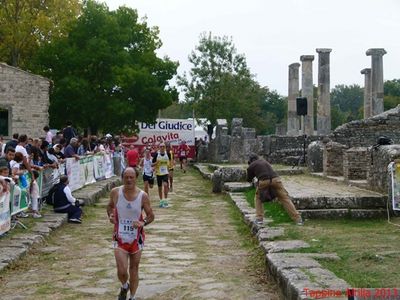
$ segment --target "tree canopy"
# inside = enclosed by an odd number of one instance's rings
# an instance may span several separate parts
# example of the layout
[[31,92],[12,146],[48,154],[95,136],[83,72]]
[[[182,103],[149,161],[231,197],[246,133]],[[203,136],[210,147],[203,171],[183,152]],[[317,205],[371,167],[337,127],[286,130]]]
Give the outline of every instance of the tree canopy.
[[80,11],[81,5],[79,0],[43,0],[39,1],[35,0],[0,0],[0,61],[4,61],[10,65],[24,68],[29,67],[30,60],[40,46],[52,41],[55,38],[65,35],[68,30],[68,26],[69,22],[77,17]]
[[400,79],[395,79],[391,80],[388,80],[384,82],[384,109],[387,110],[395,107],[400,104]]
[[162,59],[157,56],[155,51],[162,45],[158,36],[159,32],[157,27],[149,28],[145,20],[139,21],[137,11],[126,7],[121,7],[115,11],[110,11],[106,5],[90,0],[84,3],[81,14],[71,26],[68,35],[55,40],[41,48],[34,62],[37,69],[40,73],[54,81],[54,87],[51,95],[50,110],[50,122],[52,126],[60,127],[66,119],[72,120],[75,125],[84,128],[89,128],[92,133],[98,130],[117,131],[129,131],[136,128],[136,121],[154,122],[158,111],[170,105],[177,97],[177,91],[169,86],[168,81],[176,74],[177,64],[166,57]]
[[247,66],[246,60],[244,54],[238,54],[231,38],[214,36],[210,33],[202,33],[200,37],[199,43],[189,56],[189,61],[192,65],[190,72],[178,78],[178,84],[182,87],[185,97],[185,101],[192,104],[194,108],[196,116],[207,118],[212,125],[215,125],[217,119],[222,118],[227,119],[228,123],[234,118],[243,118],[243,122],[246,127],[255,127],[258,133],[265,133],[268,121],[265,119],[266,113],[262,110],[266,100],[266,92],[269,89],[263,89],[255,79]]

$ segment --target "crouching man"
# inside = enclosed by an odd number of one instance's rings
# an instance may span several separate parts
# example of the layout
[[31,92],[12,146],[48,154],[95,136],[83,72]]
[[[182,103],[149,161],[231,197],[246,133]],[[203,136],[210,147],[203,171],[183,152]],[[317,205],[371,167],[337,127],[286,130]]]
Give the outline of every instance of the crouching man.
[[258,180],[258,182],[254,202],[255,200],[256,216],[256,224],[260,225],[263,224],[264,211],[264,207],[261,201],[260,196],[260,190],[270,188],[272,190],[287,212],[292,220],[298,225],[303,225],[303,221],[301,215],[296,209],[288,194],[288,193],[284,187],[280,178],[269,163],[265,160],[260,158],[255,154],[250,154],[248,163],[249,165],[247,171],[247,181],[251,182],[255,176]]
[[69,222],[74,223],[82,223],[81,217],[82,215],[82,209],[79,207],[84,204],[72,196],[71,190],[68,185],[69,183],[68,176],[62,175],[60,178],[60,182],[54,186],[51,192],[53,199],[54,212],[59,213],[67,213]]

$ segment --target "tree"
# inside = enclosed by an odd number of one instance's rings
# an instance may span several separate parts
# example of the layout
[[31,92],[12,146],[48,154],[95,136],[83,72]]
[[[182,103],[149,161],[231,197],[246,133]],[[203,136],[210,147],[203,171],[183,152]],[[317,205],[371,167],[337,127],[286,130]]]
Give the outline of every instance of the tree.
[[262,118],[265,124],[265,128],[262,134],[274,134],[277,123],[281,123],[286,122],[287,110],[287,99],[278,94],[276,91],[271,91],[266,87],[264,87],[264,93],[262,107]]
[[342,124],[342,121],[346,115],[345,122],[361,119],[363,118],[363,89],[358,85],[354,84],[349,86],[343,85],[338,85],[333,88],[331,92],[331,105],[332,109],[336,109],[335,113],[332,116],[332,125],[333,129],[337,126]]
[[387,110],[395,107],[400,104],[400,79],[395,79],[391,80],[388,80],[384,82],[384,109]]
[[55,38],[65,35],[68,29],[68,25],[70,21],[75,19],[79,14],[81,5],[79,0],[40,0],[0,0],[0,61],[4,61],[13,66],[24,68],[28,67],[31,58],[40,46],[52,41]]
[[162,45],[158,35],[158,27],[149,28],[145,21],[139,22],[137,11],[126,7],[121,7],[115,11],[110,11],[106,5],[89,0],[84,3],[82,13],[71,27],[68,35],[44,46],[39,52],[35,64],[40,73],[54,81],[54,87],[51,95],[50,110],[50,121],[52,126],[59,127],[63,125],[64,120],[69,119],[76,125],[94,132],[98,130],[115,131],[130,131],[136,128],[136,121],[154,122],[159,109],[167,108],[177,96],[176,90],[168,86],[168,82],[176,73],[177,63],[171,61],[166,57],[162,59],[157,57],[155,51]]
[[243,118],[244,126],[255,127],[258,132],[262,131],[263,122],[262,117],[261,107],[263,99],[263,90],[255,80],[247,66],[245,56],[238,53],[231,39],[227,37],[216,37],[209,33],[201,33],[199,43],[189,56],[189,62],[193,65],[189,73],[178,77],[178,84],[182,87],[185,97],[185,101],[193,105],[196,116],[206,117],[214,127],[218,118],[225,118],[229,123],[234,117]]

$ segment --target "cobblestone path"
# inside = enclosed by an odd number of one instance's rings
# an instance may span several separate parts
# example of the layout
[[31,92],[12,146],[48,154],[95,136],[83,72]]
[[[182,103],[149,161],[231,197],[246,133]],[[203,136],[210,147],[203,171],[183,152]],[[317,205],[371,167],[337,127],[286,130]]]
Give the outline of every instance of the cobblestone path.
[[[170,208],[158,208],[157,191],[155,186],[150,194],[156,218],[155,222],[146,227],[146,244],[140,267],[140,281],[136,299],[279,299],[276,285],[263,276],[264,264],[260,251],[250,242],[251,234],[235,223],[232,216],[232,205],[226,197],[212,194],[210,183],[205,181],[194,170],[184,174],[176,169],[174,193],[170,195]],[[0,281],[0,299],[116,299],[119,287],[111,245],[111,236],[112,226],[106,218],[105,208],[108,198],[103,198],[96,206],[85,208],[87,212],[82,225],[68,224],[57,230],[46,243],[36,249],[12,268],[1,274]]]

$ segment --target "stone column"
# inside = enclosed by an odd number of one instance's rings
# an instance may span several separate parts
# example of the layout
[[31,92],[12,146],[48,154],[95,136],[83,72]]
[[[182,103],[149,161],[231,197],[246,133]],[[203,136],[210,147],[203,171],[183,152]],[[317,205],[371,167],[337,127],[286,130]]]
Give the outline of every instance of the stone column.
[[371,107],[372,107],[371,82],[371,70],[370,68],[366,68],[362,70],[361,69],[361,74],[365,75],[364,86],[364,119],[366,119],[372,116],[372,112]]
[[321,48],[317,48],[316,50],[318,54],[318,90],[317,113],[317,135],[328,135],[331,131],[331,114],[330,91],[330,53],[333,49]]
[[384,111],[383,100],[383,58],[382,60],[383,55],[387,53],[383,48],[374,48],[366,50],[366,56],[371,56],[371,99],[372,97],[371,105],[372,103],[371,110],[372,116],[382,113]]
[[300,63],[294,63],[289,65],[288,84],[288,106],[287,129],[287,135],[291,136],[295,136],[299,135],[299,117],[296,110],[296,99],[299,94],[299,71]]
[[307,98],[307,114],[304,118],[304,134],[309,135],[309,136],[314,134],[314,118],[313,95],[313,81],[312,62],[314,59],[314,55],[304,55],[300,57],[302,64],[302,91],[301,96]]

